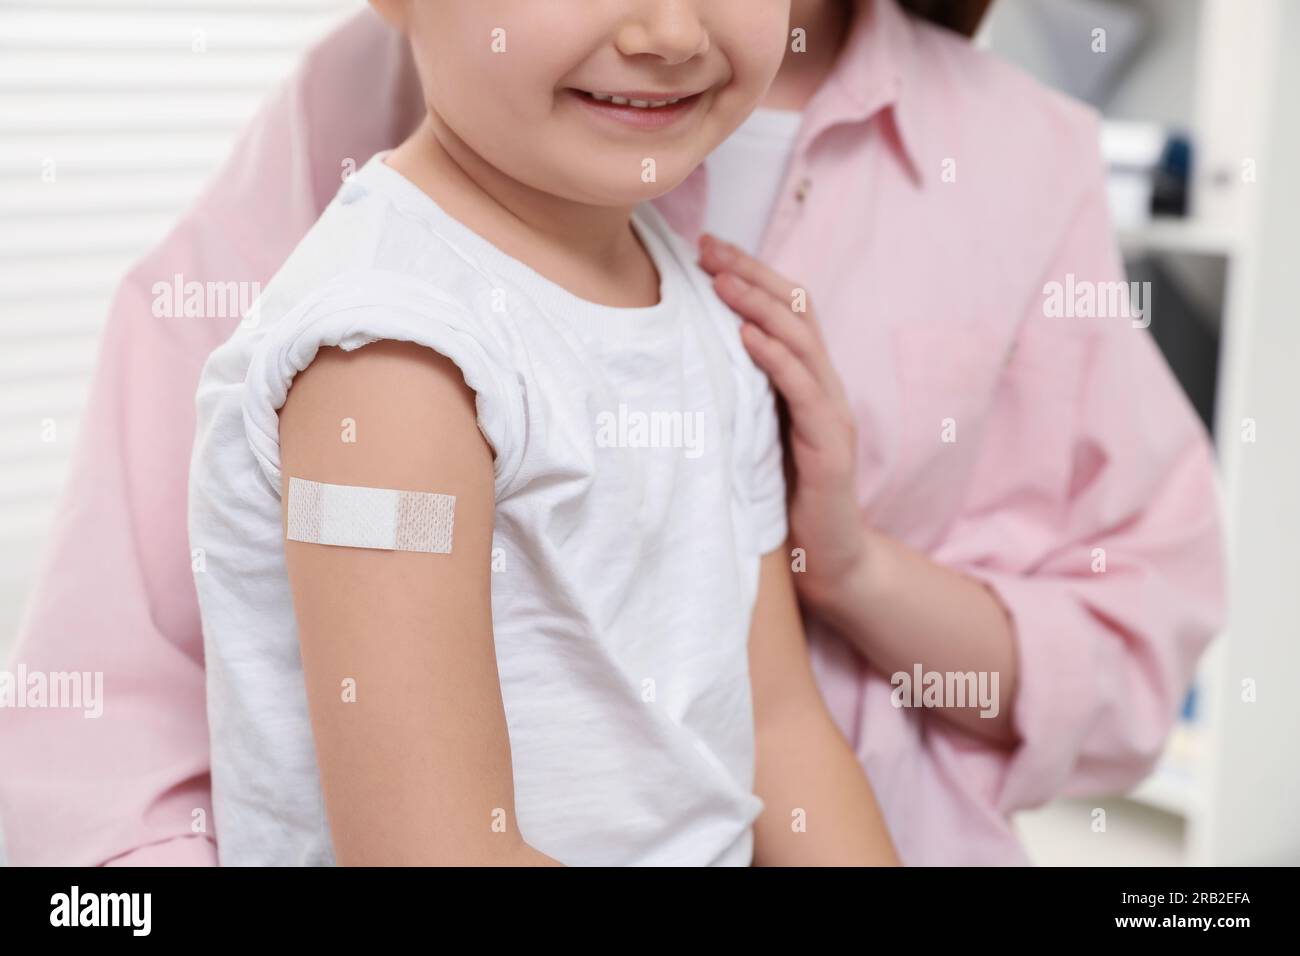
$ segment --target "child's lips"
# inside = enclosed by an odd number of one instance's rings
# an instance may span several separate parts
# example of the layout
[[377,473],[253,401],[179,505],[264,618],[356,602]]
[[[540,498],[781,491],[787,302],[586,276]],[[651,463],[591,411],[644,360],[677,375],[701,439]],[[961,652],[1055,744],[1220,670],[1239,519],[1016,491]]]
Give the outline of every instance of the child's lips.
[[703,97],[703,93],[685,93],[638,91],[611,93],[595,93],[582,90],[572,89],[567,91],[583,107],[594,114],[635,129],[654,130],[662,129],[676,122],[694,110]]

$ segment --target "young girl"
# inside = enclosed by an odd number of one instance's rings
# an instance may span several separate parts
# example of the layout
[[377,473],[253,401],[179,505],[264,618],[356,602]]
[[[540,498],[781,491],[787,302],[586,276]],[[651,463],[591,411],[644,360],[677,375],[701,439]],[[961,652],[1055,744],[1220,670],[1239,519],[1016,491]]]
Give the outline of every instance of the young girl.
[[[866,780],[823,706],[812,678],[789,574],[780,445],[771,393],[690,252],[651,210],[632,208],[681,182],[757,103],[782,61],[788,0],[692,0],[684,3],[376,0],[376,9],[411,38],[428,116],[403,145],[370,161],[346,186],[264,293],[253,321],[214,353],[202,377],[191,495],[191,541],[207,558],[198,580],[209,678],[215,824],[223,863],[655,864],[882,863],[895,859]],[[441,502],[440,544],[430,545],[412,523],[420,502]],[[382,542],[368,505],[384,493],[402,499]]]
[[[1223,618],[1223,577],[1212,465],[1206,436],[1146,332],[1121,319],[1047,319],[1042,303],[1047,284],[1123,278],[1107,212],[1095,117],[936,25],[971,31],[984,0],[794,0],[791,25],[805,40],[789,52],[761,110],[657,207],[689,238],[707,227],[745,251],[714,245],[703,255],[721,290],[755,328],[745,339],[785,392],[791,414],[792,538],[807,559],[798,575],[820,690],[869,775],[903,862],[919,864],[1024,863],[1009,815],[1062,794],[1115,793],[1140,781],[1160,753],[1199,654]],[[150,321],[150,289],[159,277],[266,282],[337,193],[340,166],[400,144],[425,114],[409,53],[400,38],[367,10],[320,44],[249,127],[225,168],[171,237],[131,273],[115,303],[65,506],[19,650],[28,667],[102,669],[111,704],[95,723],[65,711],[7,710],[0,740],[0,807],[12,822],[7,848],[14,863],[212,863],[203,658],[182,499],[193,434],[191,399],[202,363],[235,323]],[[1015,662],[1000,681],[997,715],[980,717],[981,708],[894,706],[893,675],[991,670]],[[816,309],[792,314],[788,290],[810,291]]]

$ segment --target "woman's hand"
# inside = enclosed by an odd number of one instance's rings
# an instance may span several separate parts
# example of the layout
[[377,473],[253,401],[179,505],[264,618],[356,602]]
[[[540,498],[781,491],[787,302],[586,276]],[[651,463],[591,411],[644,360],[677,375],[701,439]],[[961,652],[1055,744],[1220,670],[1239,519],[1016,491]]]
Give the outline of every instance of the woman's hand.
[[991,719],[977,707],[943,707],[935,711],[941,718],[1001,747],[1011,746],[1018,738],[1012,717],[1018,673],[1016,649],[1010,615],[992,589],[867,526],[862,519],[855,486],[856,427],[843,386],[830,361],[806,292],[735,247],[706,236],[701,241],[701,266],[713,276],[718,295],[745,320],[741,335],[748,352],[788,403],[790,423],[786,459],[793,459],[795,473],[789,511],[792,546],[806,549],[807,569],[793,576],[801,600],[848,640],[881,674],[910,673],[918,662],[928,670],[948,672],[984,672],[1000,675],[997,708]]
[[767,374],[789,409],[788,455],[795,469],[789,511],[792,544],[806,553],[806,569],[795,577],[801,600],[815,609],[835,602],[847,583],[864,569],[869,538],[862,522],[855,481],[856,425],[842,383],[829,358],[807,292],[736,247],[706,234],[700,239],[701,265],[713,278],[717,294],[744,319],[742,341],[757,365]]

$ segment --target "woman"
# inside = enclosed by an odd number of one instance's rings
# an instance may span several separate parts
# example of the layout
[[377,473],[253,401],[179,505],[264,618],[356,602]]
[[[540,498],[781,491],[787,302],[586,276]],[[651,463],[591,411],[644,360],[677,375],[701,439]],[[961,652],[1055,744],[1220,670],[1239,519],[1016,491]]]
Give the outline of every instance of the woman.
[[[823,694],[871,778],[904,863],[1023,863],[1007,814],[1063,793],[1113,791],[1136,783],[1157,758],[1197,659],[1222,616],[1222,572],[1208,440],[1148,335],[1122,316],[1049,319],[1042,293],[1049,283],[1110,283],[1122,275],[1108,223],[1095,117],[971,49],[960,37],[905,15],[894,0],[795,0],[795,46],[757,121],[660,207],[692,239],[706,225],[758,254],[705,242],[701,260],[747,325],[746,342],[788,403],[794,560]],[[198,369],[232,322],[151,319],[151,285],[179,273],[189,281],[266,281],[338,189],[340,175],[401,140],[419,113],[415,82],[399,41],[364,13],[314,50],[291,84],[264,109],[213,186],[175,233],[128,277],[115,303],[72,483],[17,654],[29,670],[103,670],[107,705],[96,723],[66,711],[1,711],[0,760],[30,770],[0,779],[0,809],[14,863],[212,863],[199,621],[189,574],[203,570],[186,545],[184,493]],[[935,21],[972,29],[983,4],[914,4]],[[973,702],[923,691],[967,673]],[[409,92],[409,108],[382,110],[397,89]],[[726,188],[755,173],[740,193]],[[758,202],[765,215],[738,215]]]

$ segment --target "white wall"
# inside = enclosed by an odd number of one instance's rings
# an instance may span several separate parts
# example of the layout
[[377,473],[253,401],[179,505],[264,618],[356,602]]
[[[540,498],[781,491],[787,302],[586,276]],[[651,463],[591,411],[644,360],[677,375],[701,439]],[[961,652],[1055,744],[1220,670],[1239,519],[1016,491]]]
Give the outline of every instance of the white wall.
[[359,6],[362,0],[5,0],[0,5],[0,662],[6,657],[70,461],[109,297],[127,267],[166,232],[227,154],[237,133],[272,87],[293,68],[302,48]]
[[[1300,556],[1300,269],[1300,177],[1300,109],[1295,98],[1300,89],[1300,2],[1280,3],[1281,24],[1275,35],[1277,70],[1266,144],[1258,158],[1259,180],[1250,187],[1262,190],[1250,239],[1252,254],[1249,334],[1242,341],[1240,413],[1256,420],[1257,440],[1238,444],[1232,510],[1235,528],[1230,599],[1231,623],[1222,648],[1221,694],[1215,703],[1217,748],[1202,853],[1216,864],[1300,864],[1300,704]],[[1243,700],[1243,681],[1255,681],[1256,701]]]

